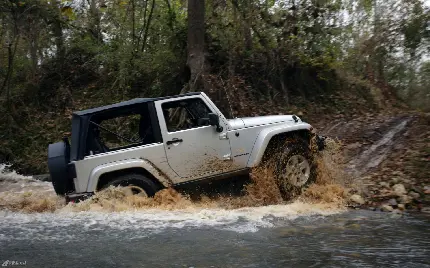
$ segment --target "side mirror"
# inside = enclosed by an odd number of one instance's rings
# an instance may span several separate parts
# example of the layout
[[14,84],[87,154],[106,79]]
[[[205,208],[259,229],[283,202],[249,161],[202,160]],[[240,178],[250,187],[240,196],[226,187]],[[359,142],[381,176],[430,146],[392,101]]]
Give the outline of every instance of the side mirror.
[[210,119],[208,118],[199,118],[197,122],[198,126],[206,126],[211,125],[210,123]]
[[210,125],[214,126],[218,126],[219,124],[219,119],[218,115],[214,114],[215,113],[210,113],[208,114],[209,120]]
[[216,131],[218,132],[222,132],[224,127],[220,126],[219,121],[219,116],[217,114],[213,113],[209,113],[208,115],[209,117],[209,121],[210,125],[215,126],[216,126]]

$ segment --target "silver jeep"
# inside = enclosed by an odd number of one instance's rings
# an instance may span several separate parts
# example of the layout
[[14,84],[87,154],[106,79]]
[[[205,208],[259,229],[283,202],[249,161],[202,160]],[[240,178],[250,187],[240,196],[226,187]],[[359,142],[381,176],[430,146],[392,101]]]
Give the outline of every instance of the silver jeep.
[[319,149],[323,148],[323,139],[313,134],[312,127],[294,115],[282,115],[245,118],[227,119],[205,93],[190,93],[171,97],[141,98],[73,113],[71,143],[65,137],[62,142],[50,144],[48,150],[48,165],[54,189],[58,195],[65,195],[67,201],[81,200],[110,185],[129,187],[134,193],[152,196],[161,189],[204,180],[213,180],[219,178],[231,178],[239,174],[249,173],[250,169],[275,156],[277,180],[282,189],[298,189],[312,182],[315,175],[315,168],[310,145],[311,138],[316,138]]

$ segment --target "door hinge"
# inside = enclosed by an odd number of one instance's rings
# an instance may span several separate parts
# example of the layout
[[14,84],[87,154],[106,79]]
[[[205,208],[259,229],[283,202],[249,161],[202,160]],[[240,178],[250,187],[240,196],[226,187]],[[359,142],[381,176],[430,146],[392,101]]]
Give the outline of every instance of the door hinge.
[[219,139],[222,140],[228,140],[228,136],[226,131],[225,133],[221,133],[219,136]]

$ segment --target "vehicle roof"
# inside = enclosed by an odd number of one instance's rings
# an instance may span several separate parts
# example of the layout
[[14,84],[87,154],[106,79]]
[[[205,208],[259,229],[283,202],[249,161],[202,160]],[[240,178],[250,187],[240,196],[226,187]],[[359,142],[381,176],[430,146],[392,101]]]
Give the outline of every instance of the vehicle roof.
[[153,98],[137,98],[126,101],[121,102],[109,105],[93,108],[85,110],[79,111],[74,112],[73,114],[79,116],[83,116],[97,113],[102,112],[119,109],[120,108],[127,107],[139,104],[157,101],[172,98],[182,97],[187,96],[199,95],[202,93],[198,92],[192,92],[190,93],[183,94],[172,96],[161,97]]

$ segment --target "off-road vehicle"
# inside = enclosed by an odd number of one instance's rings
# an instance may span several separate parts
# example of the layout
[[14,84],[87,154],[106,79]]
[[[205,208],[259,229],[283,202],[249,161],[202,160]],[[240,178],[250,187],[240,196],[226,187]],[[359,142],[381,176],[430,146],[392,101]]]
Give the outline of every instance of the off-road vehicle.
[[312,127],[294,115],[282,115],[227,119],[205,93],[190,93],[171,97],[149,98],[139,98],[111,105],[75,112],[72,117],[71,145],[67,137],[61,142],[50,144],[48,150],[48,165],[54,189],[58,195],[65,195],[68,200],[82,199],[111,185],[128,187],[133,193],[152,196],[162,188],[178,186],[185,183],[222,178],[230,178],[242,173],[246,173],[275,154],[277,180],[282,189],[301,188],[312,182],[315,172],[310,144],[310,140],[316,137],[320,150],[323,146],[323,139],[311,133]]

